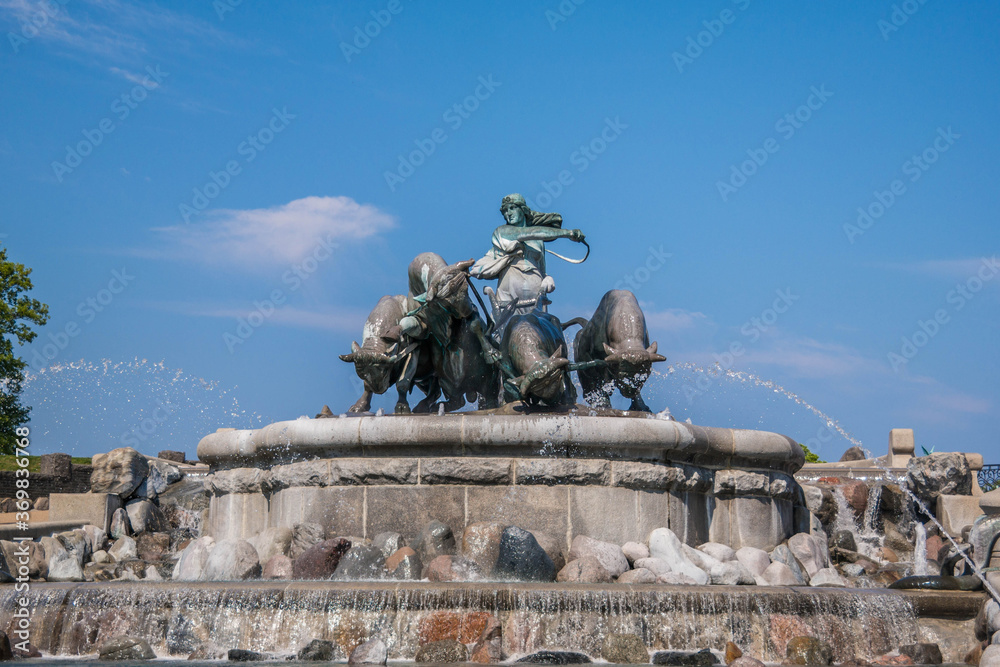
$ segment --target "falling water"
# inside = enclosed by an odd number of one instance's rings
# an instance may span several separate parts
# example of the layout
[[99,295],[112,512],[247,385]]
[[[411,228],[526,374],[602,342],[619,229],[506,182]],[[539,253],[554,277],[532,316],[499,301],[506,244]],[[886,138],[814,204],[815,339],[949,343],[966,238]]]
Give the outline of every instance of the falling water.
[[931,574],[927,559],[927,548],[926,550],[927,535],[926,528],[920,521],[914,523],[915,536],[916,535],[913,560],[913,575],[924,575]]

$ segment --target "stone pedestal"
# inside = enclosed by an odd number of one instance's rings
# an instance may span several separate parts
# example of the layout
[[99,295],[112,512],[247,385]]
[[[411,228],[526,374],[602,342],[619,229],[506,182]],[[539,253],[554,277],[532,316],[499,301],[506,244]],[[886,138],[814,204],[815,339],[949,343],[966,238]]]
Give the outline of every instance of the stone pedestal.
[[110,529],[110,522],[114,511],[122,506],[119,495],[100,493],[66,494],[52,493],[49,497],[49,521],[54,522],[80,521],[86,524],[98,526],[106,532]]
[[914,434],[912,429],[891,429],[889,437],[888,466],[894,468],[905,468],[909,459],[913,457],[915,450]]

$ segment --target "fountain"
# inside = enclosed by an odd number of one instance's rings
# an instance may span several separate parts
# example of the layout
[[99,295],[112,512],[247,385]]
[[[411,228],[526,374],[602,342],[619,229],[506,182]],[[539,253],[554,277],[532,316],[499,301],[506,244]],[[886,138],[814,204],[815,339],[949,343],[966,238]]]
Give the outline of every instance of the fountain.
[[[96,461],[91,500],[113,521],[41,539],[45,560],[35,572],[50,579],[23,592],[0,588],[0,628],[17,631],[20,608],[31,619],[33,644],[48,654],[109,656],[145,642],[160,656],[239,657],[323,655],[328,659],[368,656],[429,662],[569,661],[586,658],[664,664],[716,664],[728,642],[762,661],[808,660],[902,664],[936,646],[948,661],[960,662],[975,643],[972,620],[985,598],[966,577],[913,581],[905,575],[956,574],[957,552],[926,553],[949,533],[929,535],[894,476],[894,445],[884,464],[873,459],[809,469],[801,445],[787,436],[762,430],[699,426],[651,411],[641,391],[663,357],[649,338],[639,303],[630,292],[611,290],[603,296],[593,317],[563,322],[547,311],[555,285],[545,268],[546,243],[566,239],[589,247],[581,230],[563,230],[561,215],[532,211],[518,194],[500,204],[505,223],[494,231],[491,249],[483,259],[450,264],[434,253],[422,253],[408,266],[408,293],[382,297],[344,361],[353,364],[365,390],[352,407],[249,429],[221,428],[200,439],[197,459],[211,468],[203,479],[120,448]],[[967,537],[987,543],[974,557],[981,568],[996,540],[979,519]],[[394,414],[371,413],[372,397],[396,388]],[[930,497],[967,509],[962,490],[934,488]],[[860,470],[887,470],[870,484],[851,480]],[[891,560],[889,544],[912,553],[910,564]],[[630,408],[615,411],[608,398],[617,390]],[[483,290],[490,306],[479,296],[474,279],[499,281]],[[846,435],[833,419],[788,394]],[[580,326],[571,348],[564,332]],[[414,388],[424,397],[409,405]]]

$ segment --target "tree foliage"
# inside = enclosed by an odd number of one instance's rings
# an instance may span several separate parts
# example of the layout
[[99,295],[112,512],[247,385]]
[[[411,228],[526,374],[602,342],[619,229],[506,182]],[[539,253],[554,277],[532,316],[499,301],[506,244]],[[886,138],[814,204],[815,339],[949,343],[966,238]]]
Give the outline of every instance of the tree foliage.
[[48,306],[26,295],[33,287],[30,277],[31,270],[22,264],[7,260],[7,249],[0,247],[0,405],[0,454],[12,454],[16,446],[16,429],[27,422],[31,406],[23,406],[20,400],[27,363],[15,354],[13,343],[15,339],[19,346],[32,342],[36,336],[33,326],[43,326],[48,320]]
[[826,461],[819,459],[818,455],[812,452],[806,445],[799,443],[805,455],[805,463],[826,463]]

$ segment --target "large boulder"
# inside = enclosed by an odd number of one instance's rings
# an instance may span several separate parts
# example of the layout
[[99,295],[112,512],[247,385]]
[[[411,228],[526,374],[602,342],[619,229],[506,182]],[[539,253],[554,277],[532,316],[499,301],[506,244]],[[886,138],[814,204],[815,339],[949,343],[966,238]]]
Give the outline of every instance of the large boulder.
[[516,526],[510,526],[503,531],[499,546],[499,553],[494,572],[495,576],[504,580],[525,581],[554,581],[556,576],[556,570],[553,562],[531,533]]
[[371,543],[382,550],[384,556],[388,559],[393,553],[406,546],[405,540],[402,535],[396,532],[384,532],[375,536]]
[[589,557],[596,558],[612,577],[616,577],[629,569],[629,563],[621,547],[613,543],[600,541],[583,535],[577,535],[572,542],[568,557],[570,561]]
[[293,534],[291,529],[286,527],[268,527],[257,535],[247,540],[254,546],[258,553],[260,560],[265,563],[276,555],[282,555],[287,556],[290,552]]
[[400,580],[419,580],[422,576],[423,566],[414,550],[409,547],[402,547],[391,555],[386,561],[385,566],[391,577]]
[[115,449],[108,453],[95,455],[92,460],[93,470],[91,476],[91,492],[116,494],[126,498],[134,493],[149,473],[149,467],[146,458],[134,449],[127,447]]
[[281,554],[275,554],[268,560],[265,563],[262,570],[262,579],[273,580],[289,580],[293,578],[294,572],[293,563],[289,557]]
[[815,537],[807,533],[798,533],[789,538],[787,545],[792,554],[798,562],[810,577],[823,568],[829,565],[828,553],[824,545]]
[[205,565],[211,552],[215,545],[215,539],[209,536],[205,536],[192,541],[181,553],[172,573],[172,580],[192,581],[200,580]]
[[333,575],[333,579],[342,581],[347,580],[353,581],[358,580],[374,580],[384,578],[386,574],[385,565],[386,560],[380,548],[374,545],[354,545],[341,559]]
[[972,495],[972,474],[966,457],[959,453],[934,453],[927,456],[912,458],[908,461],[906,483],[916,496],[933,512],[937,497],[942,494],[951,495]]
[[343,538],[326,540],[312,546],[293,561],[293,577],[297,579],[329,579],[337,569],[343,557],[351,548],[351,542]]
[[248,541],[239,539],[221,541],[215,544],[206,561],[203,569],[201,579],[208,581],[237,581],[260,577],[261,569],[258,554],[254,548]]
[[76,557],[69,551],[65,547],[59,539],[52,537],[42,537],[41,541],[46,557],[48,574],[46,576],[47,581],[60,582],[84,581],[85,577],[80,563]]
[[115,562],[121,562],[138,558],[138,547],[137,543],[133,538],[125,536],[118,539],[107,552],[108,556]]
[[376,638],[367,641],[356,647],[351,653],[349,657],[348,664],[386,665],[388,654],[387,648],[385,644],[382,640]]
[[72,556],[76,559],[81,567],[85,564],[92,553],[91,544],[87,537],[86,533],[81,529],[71,531],[67,531],[60,533],[55,536]]
[[598,559],[592,556],[588,556],[571,561],[558,572],[556,580],[562,583],[610,583],[613,578]]
[[610,663],[627,664],[645,664],[649,662],[649,653],[641,638],[634,634],[625,634],[609,633],[603,641],[601,654],[604,659]]
[[788,566],[798,580],[800,585],[807,585],[809,582],[809,576],[805,569],[803,568],[787,545],[779,545],[769,554],[772,562],[779,562]]
[[322,525],[317,523],[305,522],[293,526],[292,531],[292,538],[288,554],[293,561],[295,560],[310,548],[324,540],[325,530]]
[[481,522],[468,525],[462,534],[462,555],[475,562],[484,573],[489,574],[493,573],[499,557],[501,539],[506,528],[503,524],[486,522]]
[[148,499],[136,499],[127,503],[125,507],[133,533],[137,535],[146,532],[160,532],[168,530],[169,526],[163,513],[158,506]]
[[454,663],[465,662],[469,659],[467,647],[455,640],[441,640],[428,643],[419,648],[413,660],[418,663]]
[[437,557],[424,567],[423,577],[433,582],[464,582],[482,579],[482,574],[475,562],[459,556],[442,555]]
[[834,654],[832,648],[827,644],[813,637],[801,636],[790,639],[786,646],[786,658],[788,663],[796,665],[807,665],[811,667],[833,664]]
[[334,650],[334,644],[326,640],[314,639],[297,653],[297,659],[300,661],[318,661],[329,662],[333,660]]
[[129,660],[151,660],[156,657],[146,639],[126,636],[119,636],[106,641],[98,647],[99,656],[101,660]]
[[442,522],[434,520],[424,527],[409,546],[415,550],[422,563],[430,563],[440,555],[456,555],[456,541],[451,528]]
[[760,576],[772,562],[766,551],[753,547],[741,547],[736,553],[737,561],[744,565],[754,576]]
[[709,575],[691,561],[685,552],[678,537],[669,528],[659,528],[652,531],[649,536],[648,543],[652,558],[664,560],[670,565],[672,572],[689,577],[701,585],[709,584]]

